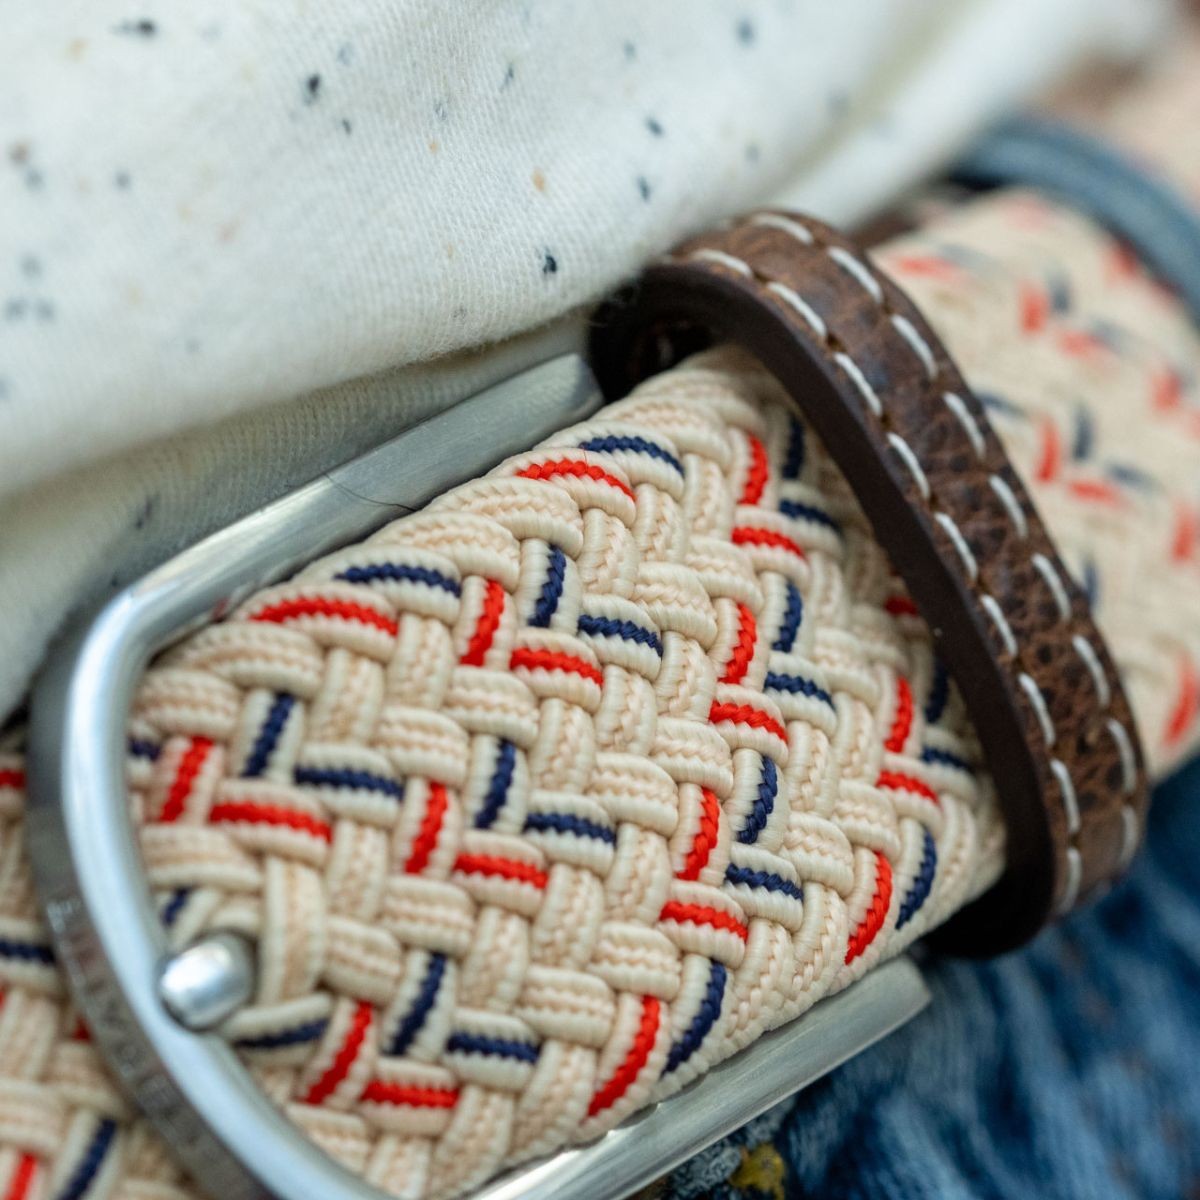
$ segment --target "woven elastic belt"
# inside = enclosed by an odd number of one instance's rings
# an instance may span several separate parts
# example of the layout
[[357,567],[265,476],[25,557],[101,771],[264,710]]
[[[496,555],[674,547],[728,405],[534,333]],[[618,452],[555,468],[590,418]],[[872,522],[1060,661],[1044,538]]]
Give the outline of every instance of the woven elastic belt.
[[[963,696],[1007,821],[1007,864],[997,885],[958,914],[942,937],[972,954],[1008,948],[1103,886],[1130,860],[1142,829],[1147,787],[1130,709],[1105,644],[977,400],[914,305],[843,236],[800,215],[763,211],[685,244],[599,313],[590,362],[610,400],[648,382],[595,418],[587,371],[548,364],[407,434],[399,453],[378,451],[191,550],[115,600],[57,654],[36,692],[30,755],[30,847],[46,922],[78,1007],[110,1067],[205,1191],[224,1197],[361,1197],[364,1185],[317,1150],[329,1145],[378,1190],[441,1197],[479,1189],[503,1166],[587,1142],[489,1190],[493,1197],[618,1197],[895,1027],[924,1002],[902,962],[876,967],[973,893],[964,869],[982,860],[969,797],[979,797],[970,733],[915,702],[898,633],[878,658],[804,657],[807,562],[863,537],[852,502],[835,514],[804,488],[802,413],[851,488]],[[309,977],[316,939],[303,914],[332,892],[320,947],[337,987]],[[235,1050],[260,1060],[294,1127],[239,1068]],[[843,750],[856,778],[828,779],[840,729],[874,740]],[[133,725],[123,727],[146,659],[199,624],[145,679]],[[479,470],[511,453],[489,476],[444,495],[447,466]],[[145,825],[146,888],[128,811],[127,777]],[[98,1171],[118,1123],[104,1117],[85,1157]],[[365,537],[386,505],[425,510]],[[673,395],[675,377],[719,389],[716,400]],[[358,1113],[380,1134],[355,1157]],[[197,935],[181,947],[163,929],[191,923]],[[924,761],[923,721],[944,738]],[[663,1103],[632,1127],[619,1122],[659,1098]],[[733,345],[657,374],[712,343]]]
[[932,330],[895,284],[875,270],[854,244],[828,227],[794,213],[759,213],[682,244],[667,261],[651,266],[633,289],[606,308],[593,331],[593,361],[606,392],[621,396],[637,381],[711,338],[749,347],[784,384],[835,459],[925,619],[964,697],[993,775],[1008,827],[1007,870],[999,885],[960,915],[946,936],[965,950],[991,953],[1023,942],[1054,912],[1064,912],[1123,870],[1137,844],[1147,801],[1146,779],[1128,702],[1085,598],[1069,575],[982,408]]
[[976,187],[1027,186],[1056,197],[1126,240],[1141,261],[1184,298],[1194,318],[1200,322],[1200,218],[1192,204],[1145,164],[1134,162],[1113,144],[1067,124],[1043,117],[1021,116],[995,128],[954,165],[953,174],[957,179]]

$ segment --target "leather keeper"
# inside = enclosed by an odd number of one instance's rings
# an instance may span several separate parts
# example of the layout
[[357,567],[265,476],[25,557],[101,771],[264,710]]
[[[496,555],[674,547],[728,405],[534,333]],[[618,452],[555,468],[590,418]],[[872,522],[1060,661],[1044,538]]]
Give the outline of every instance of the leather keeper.
[[830,452],[906,585],[967,705],[991,773],[1007,827],[1006,869],[997,884],[956,916],[938,936],[943,946],[971,954],[1000,952],[1024,942],[1049,920],[1102,889],[1125,868],[1139,841],[1149,795],[1142,755],[1127,698],[1084,595],[1072,579],[976,397],[912,302],[843,235],[816,221],[793,213],[758,212],[685,242],[599,311],[592,326],[591,359],[600,384],[611,399],[704,345],[727,340],[749,349],[778,378]]

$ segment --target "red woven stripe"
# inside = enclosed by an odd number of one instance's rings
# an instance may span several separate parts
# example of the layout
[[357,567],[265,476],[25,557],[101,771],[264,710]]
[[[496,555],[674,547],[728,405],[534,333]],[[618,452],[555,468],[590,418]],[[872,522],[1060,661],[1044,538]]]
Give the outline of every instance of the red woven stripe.
[[548,885],[548,874],[540,869],[530,864],[497,856],[474,854],[462,854],[455,860],[454,869],[460,872],[500,877],[532,885],[543,890]]
[[732,649],[729,661],[720,683],[737,684],[741,682],[745,675],[754,653],[757,635],[757,627],[753,613],[745,604],[738,602],[737,607],[739,622],[738,637]]
[[588,1108],[588,1116],[594,1116],[612,1106],[633,1084],[644,1067],[653,1049],[658,1033],[660,1018],[660,1004],[656,997],[644,996],[642,1000],[642,1011],[638,1029],[628,1053],[609,1080],[594,1093]]
[[705,925],[720,930],[732,933],[743,941],[748,940],[748,928],[729,913],[705,906],[675,901],[666,901],[660,914],[660,920]]
[[725,721],[746,725],[752,728],[763,729],[785,742],[787,741],[786,731],[782,725],[768,714],[748,705],[738,705],[714,702],[710,708],[709,721],[715,724]]
[[1084,358],[1110,349],[1102,339],[1093,334],[1083,330],[1065,330],[1058,336],[1058,345],[1061,351],[1069,356]]
[[34,1155],[26,1153],[21,1155],[11,1178],[9,1186],[5,1194],[5,1200],[25,1200],[30,1196],[38,1165],[38,1160]]
[[[1176,517],[1171,548],[1171,559],[1177,562],[1185,562],[1191,559],[1195,554],[1200,533],[1200,523],[1195,512],[1183,502],[1176,502]],[[0,773],[0,782],[2,782],[2,773]]]
[[689,881],[697,880],[718,840],[720,810],[719,803],[714,793],[708,789],[702,789],[702,805],[699,826],[691,847],[678,874],[678,878]]
[[1062,459],[1062,449],[1061,438],[1057,426],[1052,420],[1046,419],[1041,424],[1041,436],[1042,442],[1041,451],[1035,466],[1035,478],[1040,481],[1047,482],[1055,478],[1059,471]]
[[895,273],[939,279],[953,279],[959,275],[959,270],[956,265],[945,259],[931,255],[902,255],[888,259],[888,269]]
[[1069,485],[1070,490],[1077,498],[1091,502],[1111,504],[1118,504],[1122,503],[1123,498],[1119,489],[1113,484],[1103,480],[1093,480],[1081,479],[1072,481]]
[[332,842],[332,829],[330,825],[306,813],[274,805],[262,804],[250,801],[230,801],[213,805],[208,818],[214,823],[230,822],[235,823],[264,824],[289,828],[314,836],[325,842]]
[[885,750],[898,753],[902,751],[911,730],[914,711],[912,693],[906,678],[899,676],[897,682],[897,693],[896,710],[891,729],[885,743]]
[[591,479],[598,482],[602,482],[619,490],[631,499],[635,499],[632,489],[622,481],[597,465],[574,459],[564,459],[529,466],[518,472],[518,477],[545,480],[558,476],[567,476]]
[[1049,298],[1044,289],[1030,284],[1022,285],[1020,296],[1020,319],[1022,331],[1027,334],[1037,332],[1043,328],[1048,317],[1050,307]]
[[583,659],[560,652],[530,647],[518,647],[513,651],[510,662],[510,669],[520,669],[557,671],[578,675],[595,683],[600,687],[603,683],[603,674],[599,669]]
[[927,784],[916,777],[893,771],[882,771],[876,782],[877,787],[893,790],[905,790],[921,796],[936,804],[940,802],[936,792]]
[[1122,279],[1128,279],[1136,277],[1140,268],[1140,262],[1136,252],[1129,244],[1119,240],[1113,247],[1109,256],[1110,271],[1112,275]]
[[485,656],[492,643],[503,614],[506,596],[503,587],[498,581],[488,579],[481,613],[467,648],[461,660],[463,665],[482,666]]
[[24,789],[26,785],[26,777],[23,771],[5,768],[7,769],[0,769],[0,787],[18,789]]
[[192,787],[213,746],[212,740],[205,737],[196,737],[191,740],[191,744],[181,757],[176,773],[157,819],[164,823],[174,822],[182,814]]
[[876,886],[872,904],[849,940],[845,961],[848,965],[866,949],[881,929],[887,914],[892,894],[892,873],[890,864],[883,853],[876,851]]
[[251,615],[250,619],[256,621],[278,623],[309,616],[323,616],[361,623],[380,629],[393,636],[398,632],[398,625],[394,620],[365,605],[328,597],[302,597],[269,605]]
[[750,461],[745,484],[740,501],[744,505],[757,505],[761,499],[768,479],[768,460],[765,448],[760,438],[747,434],[747,440],[750,452]]
[[738,545],[754,545],[785,550],[801,558],[806,557],[803,549],[792,539],[776,531],[752,527],[735,527],[731,533],[731,541]]
[[361,1100],[367,1102],[399,1106],[448,1109],[454,1107],[459,1097],[459,1090],[403,1085],[376,1079],[370,1081],[362,1093]]
[[918,610],[915,603],[910,597],[902,595],[890,596],[885,602],[885,610],[890,614],[895,616],[910,615],[917,615]]
[[1175,744],[1184,736],[1195,720],[1200,706],[1200,680],[1197,676],[1196,668],[1189,658],[1181,658],[1180,663],[1180,675],[1176,701],[1172,710],[1164,736],[1164,743],[1169,746]]
[[1151,401],[1154,408],[1159,411],[1169,411],[1177,408],[1183,403],[1183,384],[1178,372],[1168,369],[1155,373],[1151,385]]
[[417,874],[425,869],[436,846],[448,804],[447,792],[444,784],[434,781],[429,785],[429,796],[424,816],[405,868],[406,873]]
[[370,1029],[373,1019],[373,1010],[368,1002],[360,1001],[356,1008],[346,1037],[328,1069],[318,1079],[303,1098],[304,1103],[319,1104],[328,1098],[346,1077],[354,1063]]

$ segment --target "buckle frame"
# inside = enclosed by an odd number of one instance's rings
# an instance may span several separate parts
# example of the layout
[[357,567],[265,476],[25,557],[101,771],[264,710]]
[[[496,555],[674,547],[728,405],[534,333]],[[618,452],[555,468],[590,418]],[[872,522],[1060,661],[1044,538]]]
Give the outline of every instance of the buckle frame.
[[[220,1200],[367,1200],[380,1194],[330,1158],[286,1119],[252,1080],[229,1045],[203,1025],[188,1027],[162,985],[173,959],[151,898],[127,808],[123,763],[126,719],[138,678],[154,653],[324,552],[352,541],[568,425],[590,417],[603,402],[585,361],[570,354],[540,364],[447,410],[193,546],[121,592],[56,645],[35,687],[30,723],[28,841],[40,903],[73,999],[117,1082],[160,1132],[179,1162],[205,1191]],[[928,991],[911,959],[894,960],[719,1065],[675,1096],[634,1116],[590,1145],[567,1150],[485,1185],[478,1200],[614,1200],[625,1196],[899,1027],[929,1003]]]

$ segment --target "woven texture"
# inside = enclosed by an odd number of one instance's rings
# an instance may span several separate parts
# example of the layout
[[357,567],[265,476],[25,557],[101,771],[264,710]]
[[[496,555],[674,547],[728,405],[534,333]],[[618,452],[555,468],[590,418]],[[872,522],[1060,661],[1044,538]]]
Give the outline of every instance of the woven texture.
[[1184,308],[1143,270],[1129,249],[1074,213],[1028,192],[1010,191],[950,210],[910,237],[893,242],[877,256],[879,265],[899,281],[929,316],[982,400],[1011,457],[1034,495],[1067,565],[1084,586],[1129,694],[1151,773],[1160,778],[1196,750],[1200,701],[1200,609],[1194,601],[1200,573],[1200,339]]
[[[176,943],[214,925],[243,929],[260,943],[259,995],[226,1029],[265,1089],[313,1138],[379,1186],[405,1196],[444,1196],[470,1189],[504,1164],[598,1133],[897,951],[986,885],[1000,867],[1001,833],[963,712],[931,656],[929,637],[841,484],[769,378],[741,356],[722,350],[648,382],[630,400],[305,572],[175,649],[145,680],[131,727],[130,776],[148,870]],[[880,259],[914,294],[982,394],[1071,565],[1090,586],[1101,624],[1123,669],[1152,764],[1159,771],[1195,745],[1197,632],[1183,601],[1196,585],[1194,332],[1092,227],[1027,196],[995,196],[887,250]],[[156,1138],[119,1102],[68,1007],[35,911],[21,839],[23,769],[16,744],[0,763],[0,1196],[191,1196]]]

